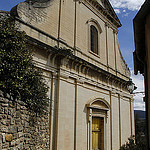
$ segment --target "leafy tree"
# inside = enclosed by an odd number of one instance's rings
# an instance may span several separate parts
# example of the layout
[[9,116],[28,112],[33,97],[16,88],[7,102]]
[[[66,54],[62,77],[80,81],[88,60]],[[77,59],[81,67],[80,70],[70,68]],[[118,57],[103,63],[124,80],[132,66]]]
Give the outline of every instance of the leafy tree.
[[27,43],[27,40],[25,32],[19,31],[17,26],[13,18],[9,16],[0,15],[0,20],[0,90],[11,95],[14,99],[18,99],[26,103],[29,109],[31,109],[38,113],[42,113],[46,108],[48,104],[48,99],[47,94],[48,88],[44,82],[44,80],[42,76],[42,74],[39,70],[35,68],[32,58],[32,51]]

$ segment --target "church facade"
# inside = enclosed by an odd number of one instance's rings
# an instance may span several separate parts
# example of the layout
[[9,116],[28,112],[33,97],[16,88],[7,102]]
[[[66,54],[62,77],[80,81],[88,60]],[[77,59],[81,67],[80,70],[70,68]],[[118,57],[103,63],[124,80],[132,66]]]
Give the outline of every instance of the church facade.
[[16,22],[19,26],[19,30],[25,31],[28,37],[30,46],[34,48],[33,58],[36,66],[43,70],[43,74],[49,87],[49,92],[48,94],[50,99],[49,112],[49,150],[119,150],[120,146],[124,144],[130,136],[134,135],[134,113],[133,98],[127,89],[127,84],[130,79],[130,71],[120,52],[118,41],[118,28],[122,26],[112,7],[108,0],[32,0],[20,3],[11,10],[11,15],[15,16]]

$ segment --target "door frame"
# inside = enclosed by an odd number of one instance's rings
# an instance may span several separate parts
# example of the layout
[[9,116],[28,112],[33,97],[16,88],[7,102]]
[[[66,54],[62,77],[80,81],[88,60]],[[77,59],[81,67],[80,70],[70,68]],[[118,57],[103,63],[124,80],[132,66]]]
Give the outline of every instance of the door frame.
[[92,117],[100,117],[104,119],[104,150],[107,150],[107,140],[108,142],[107,135],[107,130],[108,126],[107,128],[108,124],[107,126],[108,114],[109,109],[110,111],[110,106],[106,100],[100,99],[96,99],[92,101],[90,101],[87,105],[86,103],[87,109],[88,114],[87,112],[88,124],[87,123],[88,136],[87,134],[88,142],[88,148],[86,149],[91,150],[92,150]]
[[[105,118],[105,115],[100,114],[100,115],[96,115],[94,114],[92,115],[92,121],[93,121],[93,118],[98,118],[98,119],[103,118],[104,122],[103,122],[103,127],[105,128],[103,130],[105,130],[103,131],[104,133],[103,133],[103,141],[104,141],[104,143],[103,143],[104,146],[103,150],[105,150],[105,137],[107,136],[105,134],[106,134],[106,118]],[[91,131],[92,134],[93,130]],[[92,122],[92,125],[93,125],[93,122]],[[93,142],[91,141],[91,142]],[[92,128],[91,129],[92,129]],[[93,137],[92,137],[93,138]]]

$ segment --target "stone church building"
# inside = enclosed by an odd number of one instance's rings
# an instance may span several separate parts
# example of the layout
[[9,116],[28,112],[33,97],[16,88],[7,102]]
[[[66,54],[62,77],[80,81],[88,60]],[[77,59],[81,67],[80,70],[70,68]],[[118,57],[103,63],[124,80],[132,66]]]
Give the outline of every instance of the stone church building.
[[110,3],[108,0],[26,0],[25,2],[21,2],[11,10],[10,14],[15,16],[16,22],[19,26],[19,29],[25,31],[28,37],[30,46],[35,48],[33,56],[35,65],[43,70],[43,74],[49,87],[49,96],[50,100],[49,113],[49,150],[119,150],[120,146],[124,144],[130,136],[134,135],[134,117],[133,98],[127,90],[127,84],[130,79],[130,71],[120,52],[118,40],[118,28],[122,26]]

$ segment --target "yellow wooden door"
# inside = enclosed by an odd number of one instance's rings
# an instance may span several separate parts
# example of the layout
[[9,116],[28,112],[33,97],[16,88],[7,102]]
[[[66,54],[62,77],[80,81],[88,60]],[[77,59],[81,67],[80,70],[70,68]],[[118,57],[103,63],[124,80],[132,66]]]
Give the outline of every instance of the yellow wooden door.
[[104,118],[97,117],[93,117],[92,120],[92,150],[104,150]]

